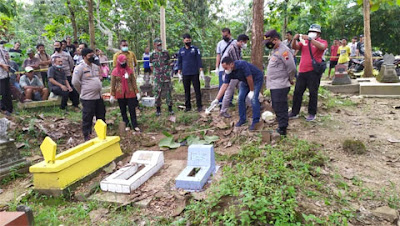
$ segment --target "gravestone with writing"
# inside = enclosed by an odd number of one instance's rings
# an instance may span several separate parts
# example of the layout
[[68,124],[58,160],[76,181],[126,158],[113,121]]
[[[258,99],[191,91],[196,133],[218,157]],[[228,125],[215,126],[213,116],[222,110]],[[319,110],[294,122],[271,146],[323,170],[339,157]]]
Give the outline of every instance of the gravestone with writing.
[[188,161],[187,166],[179,175],[176,179],[176,187],[187,190],[201,190],[213,172],[215,172],[215,164],[214,149],[212,145],[191,145],[188,149]]
[[395,68],[394,62],[395,58],[393,54],[388,54],[386,53],[383,57],[384,62],[383,63],[380,70],[379,74],[376,76],[376,80],[379,82],[384,83],[395,83],[399,82],[399,78],[397,75]]
[[100,182],[100,186],[103,191],[108,191],[118,193],[130,193],[139,187],[157,172],[159,171],[164,164],[164,157],[163,152],[159,151],[136,151],[133,155],[128,165],[125,166],[112,174]]
[[1,118],[0,121],[0,179],[6,178],[12,172],[27,172],[28,168],[30,164],[21,156],[20,151],[16,147],[14,140],[9,139],[7,135],[7,131],[9,122],[6,118]]
[[332,83],[332,85],[344,85],[351,84],[351,80],[347,72],[347,66],[342,64],[340,64],[335,66],[335,72],[334,77]]

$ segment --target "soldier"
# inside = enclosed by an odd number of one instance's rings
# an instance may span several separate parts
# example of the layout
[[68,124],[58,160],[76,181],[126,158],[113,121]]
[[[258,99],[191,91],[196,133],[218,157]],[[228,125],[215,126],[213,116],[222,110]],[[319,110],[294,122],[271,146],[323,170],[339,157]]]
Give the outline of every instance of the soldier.
[[279,35],[276,30],[270,30],[265,33],[264,42],[267,48],[272,49],[268,65],[267,72],[266,86],[271,92],[272,106],[274,110],[278,120],[279,125],[277,132],[281,135],[285,136],[288,124],[288,100],[287,96],[290,90],[290,86],[295,83],[293,83],[293,79],[296,71],[296,67],[294,61],[293,53],[280,39]]
[[154,78],[154,92],[156,103],[156,115],[159,116],[161,115],[161,99],[164,94],[169,111],[170,115],[173,115],[174,113],[172,109],[172,89],[170,63],[170,57],[168,51],[162,49],[162,42],[160,38],[156,38],[153,42],[154,50],[150,56],[150,67],[153,72]]

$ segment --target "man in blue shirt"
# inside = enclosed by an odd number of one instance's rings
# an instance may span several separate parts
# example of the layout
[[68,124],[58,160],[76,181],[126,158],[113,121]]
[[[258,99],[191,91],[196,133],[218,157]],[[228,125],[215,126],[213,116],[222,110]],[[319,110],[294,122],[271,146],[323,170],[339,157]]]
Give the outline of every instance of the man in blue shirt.
[[186,107],[185,111],[191,111],[191,105],[190,98],[191,100],[190,90],[190,86],[192,82],[195,91],[197,108],[198,112],[202,112],[202,104],[200,86],[199,76],[199,72],[203,73],[202,63],[200,51],[197,47],[190,44],[192,40],[190,34],[183,34],[183,41],[185,46],[180,49],[178,53],[178,74],[182,74],[185,94],[185,107]]
[[143,62],[144,74],[146,75],[150,75],[151,73],[151,71],[149,62],[150,56],[150,52],[149,54],[150,49],[151,48],[147,47],[146,46],[145,51],[143,54]]
[[260,122],[260,105],[258,97],[263,84],[263,72],[254,65],[242,60],[235,61],[230,57],[223,57],[221,64],[225,71],[225,77],[222,85],[215,100],[210,105],[216,105],[221,97],[223,96],[229,84],[231,79],[237,79],[241,81],[239,89],[238,105],[239,107],[239,122],[234,126],[239,127],[246,123],[246,105],[245,103],[246,97],[251,100],[253,116],[253,122],[249,128],[252,132],[255,128],[256,123]]

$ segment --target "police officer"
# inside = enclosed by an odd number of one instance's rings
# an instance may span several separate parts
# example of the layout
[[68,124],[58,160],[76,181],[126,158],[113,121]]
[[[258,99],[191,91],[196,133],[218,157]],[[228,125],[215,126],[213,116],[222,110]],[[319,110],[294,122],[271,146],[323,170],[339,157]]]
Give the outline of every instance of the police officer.
[[160,38],[157,38],[153,40],[154,50],[150,56],[150,67],[153,72],[154,78],[154,89],[153,89],[155,97],[156,103],[156,115],[159,116],[161,115],[161,98],[165,95],[167,105],[168,105],[170,115],[173,115],[174,113],[172,109],[172,87],[171,78],[170,61],[170,57],[168,51],[162,49],[162,42]]
[[73,85],[79,93],[81,101],[83,107],[82,112],[82,129],[85,141],[89,140],[92,132],[92,127],[93,117],[96,116],[96,120],[101,119],[105,122],[105,117],[106,111],[104,103],[102,97],[101,98],[102,83],[100,79],[100,67],[94,63],[94,53],[92,49],[86,48],[81,51],[83,59],[82,63],[75,67],[73,74],[72,81]]
[[266,86],[271,92],[272,106],[274,110],[278,120],[279,125],[277,132],[281,135],[285,136],[288,124],[288,100],[287,96],[290,90],[290,87],[293,83],[293,79],[296,71],[296,67],[294,62],[294,58],[291,50],[285,45],[281,41],[278,32],[275,30],[270,30],[265,33],[264,42],[267,48],[271,49],[267,71]]
[[196,97],[197,108],[198,112],[202,112],[202,105],[200,85],[199,74],[199,70],[201,76],[204,77],[204,75],[201,57],[200,50],[196,47],[190,44],[192,40],[190,34],[183,34],[183,41],[185,46],[180,49],[178,55],[178,74],[182,74],[183,78],[183,82],[185,93],[185,104],[186,108],[185,111],[191,111],[191,105],[190,98],[191,100],[190,90],[190,86],[192,82],[195,91]]

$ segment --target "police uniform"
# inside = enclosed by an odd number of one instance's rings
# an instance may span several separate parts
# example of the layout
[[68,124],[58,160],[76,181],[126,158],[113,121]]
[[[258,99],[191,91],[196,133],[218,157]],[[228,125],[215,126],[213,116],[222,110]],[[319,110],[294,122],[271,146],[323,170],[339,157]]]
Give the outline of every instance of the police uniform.
[[271,90],[271,94],[272,106],[274,110],[278,120],[279,126],[279,130],[281,135],[285,135],[288,124],[288,100],[287,96],[289,92],[291,84],[290,82],[294,77],[296,71],[296,67],[294,61],[293,55],[290,49],[285,45],[281,42],[279,46],[275,49],[272,49],[268,64],[267,71],[266,87]]
[[162,50],[161,52],[153,51],[150,56],[150,66],[153,67],[154,82],[154,86],[153,90],[156,102],[156,106],[159,107],[161,106],[161,98],[166,98],[166,102],[168,106],[172,106],[172,85],[171,81],[170,58],[168,51]]
[[105,122],[105,117],[106,111],[104,103],[102,97],[101,98],[102,83],[100,79],[100,67],[93,63],[89,65],[83,60],[82,63],[75,67],[72,79],[72,83],[80,95],[81,102],[83,107],[82,112],[82,130],[86,141],[92,132],[92,127],[93,117],[96,116],[96,120],[101,119]]
[[195,91],[196,97],[196,101],[197,107],[199,111],[202,109],[202,105],[200,85],[199,74],[199,69],[203,67],[202,63],[200,50],[192,44],[189,48],[183,47],[179,50],[178,55],[178,70],[182,70],[181,71],[183,78],[183,82],[185,93],[185,101],[186,111],[191,109],[190,95],[190,86],[192,82]]

